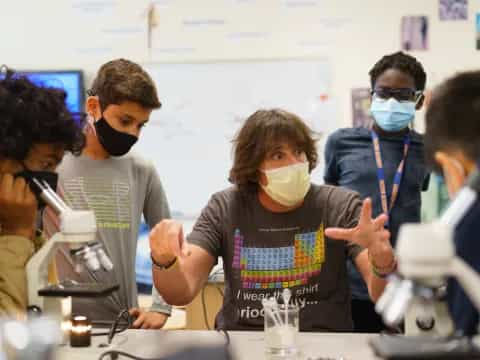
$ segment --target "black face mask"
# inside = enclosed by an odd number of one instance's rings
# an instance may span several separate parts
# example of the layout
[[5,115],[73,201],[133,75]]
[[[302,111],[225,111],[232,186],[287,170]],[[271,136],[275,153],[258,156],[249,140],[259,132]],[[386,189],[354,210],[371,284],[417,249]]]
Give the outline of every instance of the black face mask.
[[24,178],[29,185],[31,190],[34,194],[37,200],[38,206],[39,209],[43,209],[46,205],[46,204],[40,196],[41,191],[35,183],[33,183],[33,177],[41,182],[47,182],[52,189],[56,191],[58,180],[58,174],[54,172],[44,171],[32,171],[27,169],[20,172],[14,174],[15,177],[20,177]]
[[124,155],[129,152],[132,146],[137,142],[138,138],[130,134],[118,131],[111,127],[103,117],[94,123],[98,139],[101,144],[108,153],[113,156],[120,156]]

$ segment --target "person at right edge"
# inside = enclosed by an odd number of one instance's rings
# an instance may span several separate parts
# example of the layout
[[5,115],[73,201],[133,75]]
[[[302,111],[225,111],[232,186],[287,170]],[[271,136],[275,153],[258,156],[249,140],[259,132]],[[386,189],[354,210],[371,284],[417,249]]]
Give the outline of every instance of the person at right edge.
[[[459,191],[470,174],[479,166],[480,150],[480,71],[473,71],[459,74],[447,80],[434,91],[426,116],[425,148],[426,158],[429,163],[433,164],[436,172],[443,175],[451,199]],[[456,254],[461,258],[480,275],[480,243],[478,239],[478,230],[480,226],[480,200],[477,199],[473,206],[456,227],[454,235],[454,239]],[[479,312],[456,280],[450,279],[447,288],[447,300],[451,316],[458,334],[471,336],[479,333]]]
[[[426,74],[421,64],[414,57],[398,52],[381,58],[369,72],[372,91],[371,113],[373,118],[373,124],[369,127],[339,129],[328,137],[325,152],[325,170],[324,179],[326,184],[342,186],[357,192],[364,198],[371,197],[374,217],[383,213],[388,215],[388,220],[385,225],[391,234],[391,243],[394,248],[400,226],[404,223],[420,222],[421,192],[428,189],[429,175],[424,159],[424,146],[422,136],[411,128],[416,112],[422,107],[424,100],[423,92],[426,84]],[[355,332],[379,332],[386,329],[380,316],[375,312],[374,304],[369,297],[367,287],[353,262],[348,261],[348,268],[352,301],[352,314]]]

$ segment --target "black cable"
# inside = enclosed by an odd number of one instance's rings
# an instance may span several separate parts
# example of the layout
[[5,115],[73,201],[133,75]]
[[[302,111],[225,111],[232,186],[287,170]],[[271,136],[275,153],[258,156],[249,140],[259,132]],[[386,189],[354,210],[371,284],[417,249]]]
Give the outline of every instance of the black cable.
[[230,336],[228,332],[226,332],[228,331],[224,329],[220,329],[216,331],[220,332],[224,333],[224,334],[226,338],[225,346],[227,347],[229,346],[231,342],[230,340]]
[[[111,326],[108,332],[92,333],[91,337],[92,336],[108,336],[107,341],[109,345],[113,339],[115,335],[123,332],[130,328],[133,322],[128,310],[129,309],[123,309],[118,315],[117,317]],[[119,325],[121,320],[125,320],[125,326],[117,330],[118,325]]]
[[217,290],[222,297],[223,299],[224,297],[224,293],[223,291],[218,284],[216,284],[214,285]]
[[110,350],[101,354],[98,360],[103,360],[106,356],[111,355],[111,359],[117,359],[119,355],[120,356],[123,356],[131,359],[138,360],[161,360],[164,358],[145,358],[137,356],[134,355],[126,352],[115,350]]
[[[202,290],[201,295],[202,305],[205,324],[208,330],[211,330],[208,320],[206,304],[205,299],[205,286]],[[225,345],[227,348],[230,344],[230,336],[226,329],[219,329],[216,331],[224,333],[226,340]],[[215,287],[223,297],[223,291],[217,286],[215,286]]]
[[115,321],[112,325],[111,329],[110,329],[107,341],[108,344],[111,344],[111,342],[116,333],[117,333],[116,330],[120,321],[122,318],[127,321],[128,326],[122,331],[124,331],[129,328],[132,324],[132,319],[129,313],[128,309],[124,309],[124,310],[120,312]]
[[[159,358],[161,357],[153,358],[147,358],[136,356],[132,354],[122,351],[114,350],[110,350],[101,354],[98,360],[103,360],[106,356],[110,355],[112,360],[116,359],[120,356],[123,356],[131,359],[138,360],[165,360],[165,358]],[[227,330],[222,329],[217,331],[220,332],[224,333],[224,334],[226,338],[225,347],[229,348],[230,342],[230,336]]]
[[[205,285],[202,289],[201,294],[201,299],[203,311],[203,315],[206,328],[211,331],[211,328],[208,322],[207,308],[205,298]],[[218,284],[214,282],[212,284],[221,296],[224,298],[224,293],[223,291]],[[213,278],[217,273],[223,272],[223,269],[219,269],[209,275],[209,278]]]
[[206,326],[208,330],[211,330],[211,328],[208,322],[207,310],[206,306],[205,297],[205,287],[203,287],[201,293],[201,300],[202,304],[204,321]]
[[[108,331],[102,332],[96,332],[91,334],[91,336],[106,336],[110,335],[110,330],[107,332]],[[116,330],[115,331],[115,335],[118,334],[119,334],[129,329],[130,327],[128,324],[124,324],[126,325],[120,329]],[[113,327],[113,323],[111,327],[110,329]]]

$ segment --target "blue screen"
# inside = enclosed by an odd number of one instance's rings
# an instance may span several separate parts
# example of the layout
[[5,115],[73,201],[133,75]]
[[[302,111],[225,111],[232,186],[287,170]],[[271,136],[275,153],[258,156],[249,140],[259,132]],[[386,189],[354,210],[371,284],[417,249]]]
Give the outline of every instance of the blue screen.
[[74,113],[83,112],[84,106],[84,94],[83,75],[81,71],[60,71],[56,72],[46,71],[40,71],[36,72],[32,71],[20,71],[19,73],[25,76],[38,86],[58,88],[62,89],[67,93],[66,103],[69,111]]

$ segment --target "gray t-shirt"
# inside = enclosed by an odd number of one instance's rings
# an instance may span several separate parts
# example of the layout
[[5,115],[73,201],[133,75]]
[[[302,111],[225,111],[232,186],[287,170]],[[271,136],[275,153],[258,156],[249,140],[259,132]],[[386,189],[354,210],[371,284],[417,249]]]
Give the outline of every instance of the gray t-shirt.
[[[159,178],[153,164],[133,152],[124,156],[99,160],[93,160],[86,156],[75,157],[67,154],[58,168],[59,177],[58,192],[73,209],[79,210],[92,209],[95,213],[97,224],[97,240],[103,244],[114,265],[114,270],[110,273],[91,274],[85,271],[80,274],[75,273],[70,255],[65,250],[58,263],[60,278],[72,278],[83,282],[98,281],[119,283],[121,288],[110,297],[93,299],[73,299],[73,311],[97,320],[113,320],[122,309],[138,306],[135,267],[137,243],[140,222],[143,215],[147,224],[152,227],[161,220],[170,217],[168,203]],[[44,218],[44,230],[52,235],[58,227],[58,223],[49,211]],[[169,308],[153,289],[154,305],[151,309],[163,312],[169,312]]]
[[332,186],[312,185],[301,207],[286,213],[272,213],[261,205],[256,192],[243,191],[233,187],[213,195],[188,237],[188,242],[201,247],[214,257],[223,256],[225,279],[225,295],[222,307],[216,319],[216,328],[235,330],[254,330],[263,328],[262,298],[273,296],[279,298],[283,289],[289,287],[292,292],[292,301],[300,306],[300,329],[306,331],[352,331],[349,287],[346,270],[347,257],[354,259],[363,248],[347,242],[328,239],[323,235],[326,227],[353,227],[357,224],[361,206],[360,198],[356,193]]

